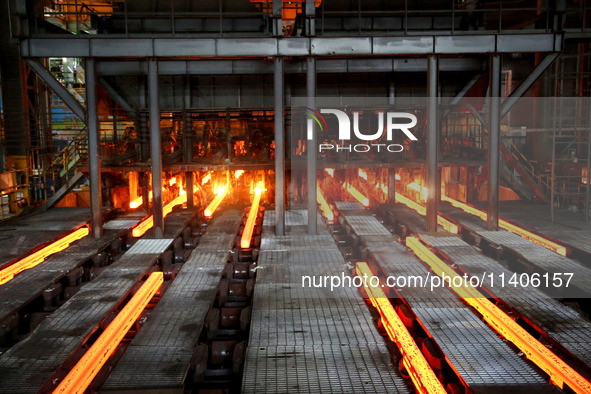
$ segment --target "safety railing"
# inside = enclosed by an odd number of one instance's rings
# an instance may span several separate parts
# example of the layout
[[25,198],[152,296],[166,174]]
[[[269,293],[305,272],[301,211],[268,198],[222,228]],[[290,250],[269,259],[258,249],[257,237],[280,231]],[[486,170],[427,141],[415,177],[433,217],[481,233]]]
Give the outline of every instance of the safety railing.
[[[432,30],[456,33],[500,32],[521,30],[546,32],[567,29],[587,30],[589,11],[584,1],[577,5],[571,0],[562,10],[552,5],[537,6],[537,2],[489,2],[474,0],[456,0],[425,8],[421,2],[405,0],[377,5],[358,0],[355,2],[316,2],[316,35],[345,34],[362,34],[372,32],[403,34]],[[180,7],[173,2],[153,2],[151,9],[130,1],[87,1],[69,0],[65,2],[37,2],[37,6],[33,7],[35,15],[32,33],[43,33],[42,21],[46,21],[75,34],[231,34],[270,35],[272,30],[272,0],[250,0],[237,9],[234,3],[232,7],[223,0],[215,2],[199,2],[199,12],[192,7]],[[283,3],[283,35],[305,35],[304,22],[306,17],[304,13],[305,1]]]
[[545,173],[541,173],[531,161],[525,157],[516,145],[512,142],[510,138],[503,136],[503,141],[511,155],[516,161],[537,184],[540,189],[542,190],[545,195],[549,196],[551,191],[551,180],[550,175]]

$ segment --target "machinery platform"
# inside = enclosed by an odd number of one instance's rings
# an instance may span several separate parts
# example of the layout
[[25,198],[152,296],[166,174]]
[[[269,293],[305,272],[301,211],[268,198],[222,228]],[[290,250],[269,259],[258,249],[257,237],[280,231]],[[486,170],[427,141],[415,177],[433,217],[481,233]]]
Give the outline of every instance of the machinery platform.
[[509,286],[503,287],[491,285],[489,273],[498,278],[503,274],[509,278],[513,273],[493,259],[483,255],[473,247],[456,236],[419,234],[420,238],[439,251],[465,272],[471,275],[481,277],[484,273],[484,286],[496,296],[504,301],[525,318],[541,329],[573,355],[586,364],[591,366],[591,323],[576,310],[555,300],[536,288],[531,286],[517,288]]
[[101,390],[103,392],[133,390],[157,391],[170,390],[182,390],[194,351],[207,314],[215,296],[225,264],[231,257],[232,249],[241,219],[240,210],[227,210],[215,217],[196,247],[143,325],[111,373]]
[[17,386],[20,393],[36,393],[71,356],[95,331],[104,320],[131,291],[133,286],[154,267],[158,259],[172,244],[174,240],[180,233],[178,222],[188,222],[188,217],[182,213],[172,213],[165,220],[165,239],[140,239],[114,263],[106,268],[101,275],[81,288],[79,292],[46,319],[26,338],[0,356],[0,392],[13,393]]
[[69,285],[75,285],[82,275],[82,266],[85,262],[95,259],[106,259],[107,255],[99,256],[99,254],[104,253],[111,243],[117,239],[122,238],[139,219],[138,214],[128,214],[105,223],[103,236],[98,239],[88,236],[77,241],[66,249],[48,257],[41,263],[18,274],[11,280],[0,287],[0,325],[9,319],[14,318],[18,311],[42,295],[47,291],[52,292],[58,288],[60,280],[67,276]]
[[9,262],[26,254],[30,251],[42,244],[50,242],[86,223],[90,220],[90,208],[54,208],[52,209],[25,216],[0,224],[0,249],[2,253],[0,256],[0,267]]
[[572,290],[567,296],[571,298],[584,297],[591,297],[591,269],[572,259],[558,254],[506,230],[490,231],[486,230],[486,222],[460,209],[447,204],[441,204],[444,206],[439,210],[447,217],[458,223],[476,237],[481,238],[493,246],[507,251],[517,258],[534,266],[546,272],[562,274],[566,273],[573,274],[570,286]]
[[[443,287],[433,292],[427,287],[410,286],[399,289],[399,293],[416,316],[420,324],[439,346],[451,366],[473,392],[488,392],[495,390],[527,391],[535,387],[537,392],[553,391],[544,378],[526,362],[522,359],[477,316],[448,289]],[[415,256],[391,236],[387,239],[388,230],[374,217],[368,214],[361,215],[355,210],[352,214],[345,210],[341,210],[344,221],[359,238],[386,275],[398,277],[422,276],[426,277],[429,271]]]
[[314,237],[306,235],[307,216],[305,211],[286,211],[287,235],[278,237],[273,234],[274,211],[266,211],[253,304],[250,338],[247,351],[241,392],[249,393],[262,392],[356,392],[408,392],[407,386],[392,363],[384,340],[377,331],[365,302],[357,292],[316,288],[303,288],[301,275],[338,275],[350,271],[325,226],[319,221],[319,235]]

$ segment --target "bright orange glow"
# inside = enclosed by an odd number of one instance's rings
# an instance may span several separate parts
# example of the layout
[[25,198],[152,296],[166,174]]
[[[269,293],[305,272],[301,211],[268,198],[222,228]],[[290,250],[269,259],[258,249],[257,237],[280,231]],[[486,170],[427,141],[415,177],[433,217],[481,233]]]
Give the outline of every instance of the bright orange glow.
[[[403,195],[397,192],[396,191],[395,198],[396,196],[396,201],[401,203],[414,210],[422,216],[426,216],[426,208]],[[459,231],[458,226],[439,215],[437,215],[437,223],[443,227],[447,231],[456,235]]]
[[202,178],[201,183],[203,185],[210,181],[211,180],[211,176],[213,172],[211,171],[210,171]]
[[245,225],[241,239],[241,248],[245,249],[250,247],[250,245],[257,216],[261,197],[264,190],[260,182],[254,190],[254,198]]
[[468,285],[462,286],[453,286],[453,279],[460,276],[456,272],[424,245],[416,237],[406,237],[406,244],[419,258],[430,266],[433,272],[441,277],[445,274],[450,280],[451,288],[467,303],[478,311],[487,323],[505,338],[516,346],[533,362],[550,376],[553,384],[563,389],[564,382],[577,393],[591,393],[591,383],[580,375],[560,358],[546,347],[494,304],[486,298],[476,289]]
[[399,174],[395,174],[395,180],[401,180],[401,178]]
[[[143,200],[141,196],[137,198],[130,202],[130,208],[134,209],[139,207],[143,204]],[[152,198],[152,191],[150,191],[149,194],[149,199],[151,202]]]
[[153,272],[109,325],[62,381],[53,393],[84,393],[96,375],[114,352],[129,330],[142,313],[145,308],[163,283],[163,272]]
[[[402,355],[404,365],[413,382],[417,392],[422,393],[438,393],[442,394],[447,393],[410,334],[380,286],[372,287],[365,283],[365,289],[372,304],[380,314],[382,323],[387,332],[390,339],[396,344]],[[362,278],[374,276],[366,262],[358,262],[356,265],[356,275]]]
[[244,173],[244,170],[238,170],[234,172],[234,176],[236,180],[240,178]]
[[406,187],[408,188],[406,189],[411,189],[416,191],[419,192],[421,197],[423,201],[426,201],[427,200],[427,196],[428,190],[427,188],[417,184],[413,182],[414,183],[409,183]]
[[366,197],[354,187],[352,185],[346,184],[344,186],[348,193],[364,206],[367,207],[369,206],[369,201],[367,197]]
[[174,177],[170,179],[169,182],[169,186],[172,186],[176,184],[177,182],[177,181],[176,177]]
[[336,171],[332,168],[325,168],[325,171],[332,177],[334,177],[334,171]]
[[[141,222],[135,227],[133,228],[132,232],[132,236],[137,238],[142,236],[148,230],[153,227],[153,215],[150,215]],[[186,201],[185,193],[183,193],[167,204],[163,208],[163,217],[166,217],[172,210],[174,206],[181,204]]]
[[[503,219],[499,218],[499,226],[504,229],[520,236],[525,239],[555,252],[563,256],[567,255],[566,247],[549,240],[545,238],[513,224]],[[455,207],[462,209],[466,212],[476,216],[485,221],[487,220],[487,213],[479,209],[442,195],[442,200],[450,203]]]
[[4,284],[13,279],[15,275],[23,271],[34,267],[44,261],[49,256],[67,248],[71,243],[88,235],[89,231],[89,227],[82,227],[72,232],[52,243],[1,270],[0,271],[0,285]]
[[224,198],[226,194],[227,190],[227,186],[225,186],[217,189],[216,193],[217,195],[208,206],[205,210],[204,212],[204,216],[209,217],[211,217],[219,205],[220,205]]
[[359,169],[358,172],[359,176],[364,179],[367,180],[368,180],[368,177],[367,172],[361,169]]
[[334,215],[330,207],[322,193],[322,192],[319,185],[317,185],[317,201],[320,205],[320,209],[329,222],[332,223],[334,220]]

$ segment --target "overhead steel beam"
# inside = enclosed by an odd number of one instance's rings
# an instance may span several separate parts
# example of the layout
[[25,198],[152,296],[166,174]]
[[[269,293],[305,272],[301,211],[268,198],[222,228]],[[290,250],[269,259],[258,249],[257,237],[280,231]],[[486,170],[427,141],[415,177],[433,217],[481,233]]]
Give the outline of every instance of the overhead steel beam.
[[99,127],[95,68],[94,59],[88,57],[85,64],[86,94],[86,100],[88,111],[88,115],[86,120],[88,132],[89,179],[90,183],[91,226],[91,232],[94,238],[100,238],[103,234],[101,172],[100,160],[98,152],[99,142]]
[[245,57],[310,56],[387,56],[445,54],[461,54],[559,52],[562,48],[563,35],[559,33],[530,33],[504,34],[477,34],[381,36],[297,37],[217,37],[205,38],[187,37],[165,38],[152,37],[138,38],[97,35],[60,37],[53,36],[28,38],[21,41],[21,56],[26,57],[87,57],[132,58],[161,57],[165,58],[182,57],[213,57],[220,58]]
[[132,117],[136,117],[136,109],[131,105],[103,78],[101,76],[98,80],[99,84],[116,103],[125,111]]
[[38,59],[28,58],[29,59],[24,59],[31,69],[43,80],[72,111],[81,121],[86,121],[87,115],[87,111],[57,79],[40,63]]
[[[308,131],[312,132],[312,139],[307,139],[307,176],[308,198],[308,235],[316,235],[317,231],[317,148],[317,137],[313,121],[308,118],[307,123]],[[309,57],[307,61],[306,85],[307,89],[307,107],[314,109],[316,105],[316,75],[315,58]]]
[[284,89],[283,60],[280,56],[274,59],[275,66],[274,77],[274,115],[275,157],[275,208],[276,236],[283,236],[285,233],[285,216],[284,212],[285,198],[285,154],[284,131]]
[[427,142],[427,166],[426,171],[428,192],[426,206],[426,230],[429,232],[437,232],[438,192],[440,185],[437,185],[438,175],[438,155],[439,151],[437,134],[438,130],[437,126],[438,116],[438,61],[437,56],[431,55],[428,59],[428,82],[427,87],[428,91],[427,122],[428,131]]
[[153,193],[152,205],[154,234],[155,238],[162,238],[164,229],[163,201],[162,192],[162,164],[161,149],[160,126],[159,92],[158,81],[157,60],[154,58],[148,60],[148,83],[149,105],[150,136],[151,168],[152,178],[152,195]]
[[[159,61],[159,75],[231,75],[270,74],[274,73],[274,65],[265,59],[213,60],[186,60],[167,60]],[[427,58],[369,58],[365,59],[316,59],[316,67],[317,73],[327,74],[331,73],[364,72],[427,72]],[[128,61],[104,60],[97,62],[97,73],[102,76],[141,75],[147,75],[147,68],[145,62],[136,60]],[[456,57],[440,59],[439,71],[483,71],[486,67],[486,63],[479,58]],[[306,62],[292,59],[284,64],[284,74],[306,74]]]
[[538,64],[526,78],[509,96],[502,104],[500,114],[501,119],[506,115],[517,102],[533,85],[550,65],[557,59],[560,54],[558,53],[550,53]]
[[491,56],[491,65],[490,70],[491,74],[490,83],[491,88],[490,107],[490,114],[488,138],[488,165],[489,171],[488,188],[487,211],[487,231],[498,231],[499,213],[499,164],[500,142],[500,125],[501,117],[500,106],[501,72],[501,54],[495,54]]

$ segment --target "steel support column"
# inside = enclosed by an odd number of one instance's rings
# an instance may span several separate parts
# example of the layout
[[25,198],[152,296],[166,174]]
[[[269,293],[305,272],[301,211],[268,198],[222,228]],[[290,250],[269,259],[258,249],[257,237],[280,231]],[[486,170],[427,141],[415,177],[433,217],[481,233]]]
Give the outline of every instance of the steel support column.
[[88,145],[89,167],[90,189],[91,221],[91,232],[94,238],[101,238],[103,231],[102,224],[102,197],[101,180],[100,161],[98,152],[99,144],[99,127],[97,102],[96,79],[94,59],[88,58],[85,65],[86,91],[86,112],[87,116],[86,120],[88,131]]
[[428,192],[426,210],[426,229],[429,233],[437,231],[438,192],[441,186],[437,185],[438,159],[439,148],[437,144],[438,94],[438,61],[437,57],[432,55],[428,57],[428,101],[427,112],[428,116],[427,159],[427,169],[426,171]]
[[159,93],[158,84],[158,64],[155,58],[148,59],[148,82],[149,104],[150,136],[151,165],[152,179],[152,192],[153,196],[152,208],[155,238],[163,238],[164,225],[162,191],[162,163],[161,150],[160,127]]
[[[188,164],[192,161],[192,140],[191,136],[192,132],[191,119],[191,113],[186,112],[184,122],[184,156],[184,162]],[[187,208],[191,210],[194,206],[194,175],[193,171],[186,171],[185,174],[186,183],[187,203]]]
[[396,202],[395,189],[396,184],[395,173],[395,168],[388,168],[388,204],[390,205],[395,203]]
[[[307,129],[312,131],[312,139],[307,139],[307,165],[308,199],[308,235],[315,235],[317,232],[317,156],[317,136],[314,127],[314,122],[310,119],[308,119]],[[315,108],[316,84],[316,63],[314,57],[307,57],[307,64],[306,83],[307,91],[307,106],[310,108]]]
[[285,199],[285,153],[284,130],[284,92],[283,69],[283,58],[277,56],[274,60],[274,108],[275,162],[275,204],[276,226],[276,235],[281,236],[285,234],[285,215],[284,211]]
[[[183,122],[183,150],[184,162],[188,164],[192,161],[192,118],[191,113],[187,111],[191,106],[191,80],[190,76],[185,76],[184,106],[185,110]],[[194,206],[194,175],[193,171],[186,171],[185,176],[187,199],[186,205],[188,209],[192,209]]]
[[490,83],[491,83],[490,112],[488,139],[488,159],[489,177],[488,181],[487,220],[487,230],[492,231],[498,230],[499,190],[499,180],[500,122],[501,118],[500,103],[501,73],[501,58],[500,54],[495,54],[491,56],[491,64],[490,68],[491,72]]

